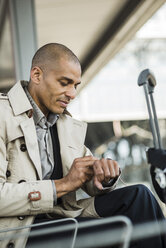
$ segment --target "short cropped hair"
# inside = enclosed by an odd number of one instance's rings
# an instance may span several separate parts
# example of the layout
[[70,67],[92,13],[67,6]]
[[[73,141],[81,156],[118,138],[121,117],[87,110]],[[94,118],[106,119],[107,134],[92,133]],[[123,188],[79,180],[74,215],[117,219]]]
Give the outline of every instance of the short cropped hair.
[[58,62],[58,60],[62,57],[67,58],[65,59],[71,60],[76,63],[80,64],[80,62],[76,55],[68,48],[64,45],[57,43],[48,43],[37,50],[33,57],[32,61],[32,65],[31,68],[38,66],[42,68],[43,70],[46,69],[47,69],[50,64]]

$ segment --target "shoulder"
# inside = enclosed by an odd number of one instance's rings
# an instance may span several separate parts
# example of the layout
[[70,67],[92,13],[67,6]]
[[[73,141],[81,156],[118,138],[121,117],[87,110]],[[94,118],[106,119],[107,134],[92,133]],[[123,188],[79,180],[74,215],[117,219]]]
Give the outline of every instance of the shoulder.
[[10,105],[8,95],[5,93],[0,93],[0,119],[4,119],[10,114],[11,116],[13,112]]
[[1,110],[5,108],[5,110],[7,106],[7,108],[11,106],[8,105],[10,105],[9,103],[9,99],[7,94],[5,93],[0,93],[0,110],[4,111],[3,110]]
[[86,127],[87,125],[87,123],[83,121],[79,120],[78,120],[74,118],[70,115],[66,114],[61,114],[59,117],[60,120],[67,123],[68,124],[72,124],[82,127]]
[[87,127],[87,123],[81,121],[73,118],[73,117],[70,116],[65,114],[61,114],[58,119],[57,124],[58,132],[62,131],[62,133],[65,137],[66,134],[66,136],[70,134],[73,138],[77,136],[77,138],[80,137],[82,139],[86,134]]

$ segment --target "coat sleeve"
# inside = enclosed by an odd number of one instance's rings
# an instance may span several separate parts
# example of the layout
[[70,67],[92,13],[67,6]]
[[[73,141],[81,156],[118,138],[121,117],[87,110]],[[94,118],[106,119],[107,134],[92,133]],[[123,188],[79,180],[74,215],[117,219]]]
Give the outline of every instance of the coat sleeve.
[[[34,172],[34,176],[32,180],[25,169],[26,165],[25,163],[23,167],[23,162],[21,161],[16,166],[14,162],[11,167],[12,171],[11,176],[9,169],[8,171],[9,158],[14,161],[15,158],[9,156],[15,156],[15,154],[7,152],[7,137],[6,133],[7,133],[5,125],[1,117],[0,134],[0,216],[3,217],[29,215],[34,215],[45,212],[50,212],[53,208],[53,189],[52,184],[50,180],[38,181],[36,178],[35,169]],[[22,178],[17,175],[16,167],[19,167],[22,174],[25,180],[21,180]],[[37,192],[33,194],[32,192]]]
[[[113,190],[116,186],[118,182],[119,178],[120,177],[118,177],[111,186],[105,187],[103,187],[103,190],[99,190],[98,188],[94,186],[93,179],[85,184],[82,188],[88,195],[93,196],[104,194]],[[84,156],[92,155],[91,151],[85,146],[84,149],[85,153]]]

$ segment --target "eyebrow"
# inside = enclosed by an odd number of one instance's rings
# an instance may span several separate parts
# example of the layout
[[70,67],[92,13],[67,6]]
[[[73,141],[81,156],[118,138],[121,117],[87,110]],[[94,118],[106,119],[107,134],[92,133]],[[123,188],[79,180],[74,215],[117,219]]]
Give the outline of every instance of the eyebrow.
[[[71,79],[67,77],[63,76],[58,80],[65,80],[69,82],[69,84],[71,84],[75,82]],[[78,85],[82,83],[80,82],[79,82],[75,84],[77,84]]]

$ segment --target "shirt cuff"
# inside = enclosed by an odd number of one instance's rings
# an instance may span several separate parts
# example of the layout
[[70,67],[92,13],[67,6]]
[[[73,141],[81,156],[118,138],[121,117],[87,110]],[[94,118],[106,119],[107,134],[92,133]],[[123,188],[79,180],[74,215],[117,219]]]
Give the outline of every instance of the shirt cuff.
[[54,205],[57,205],[57,200],[56,187],[54,181],[52,180],[53,189],[53,193]]

